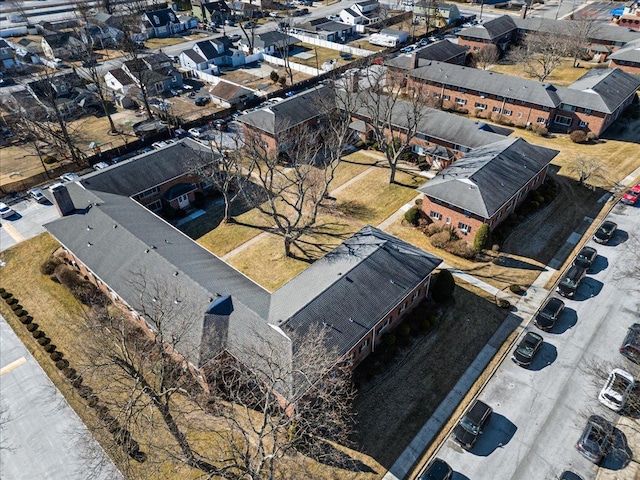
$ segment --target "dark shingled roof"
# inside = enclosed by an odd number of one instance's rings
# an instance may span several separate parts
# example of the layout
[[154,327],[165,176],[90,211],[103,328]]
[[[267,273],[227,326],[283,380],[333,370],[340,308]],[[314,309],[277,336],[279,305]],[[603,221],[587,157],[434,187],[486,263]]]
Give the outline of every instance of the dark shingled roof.
[[200,41],[195,44],[200,49],[207,60],[211,60],[220,56],[216,48],[208,39],[204,41]]
[[329,328],[327,339],[330,348],[335,348],[340,355],[344,355],[375,326],[378,321],[410,294],[412,290],[429,276],[442,260],[416,247],[371,226],[366,226],[352,237],[272,294],[270,322],[280,324],[285,332],[301,333],[310,328],[316,330],[324,326]]
[[591,69],[584,75],[566,88],[559,90],[559,96],[563,103],[578,107],[589,108],[600,112],[613,113],[630,95],[634,95],[640,86],[640,77],[623,71],[619,69]]
[[430,61],[446,62],[468,51],[469,47],[457,44],[445,39],[428,45],[406,54],[401,54],[385,62],[389,66],[406,70],[409,70],[426,65]]
[[640,39],[629,43],[622,48],[612,54],[607,58],[611,59],[616,60],[621,60],[635,63],[640,65]]
[[196,51],[192,49],[191,49],[181,52],[184,54],[192,60],[197,63],[203,63],[207,61],[207,59],[205,58]]
[[164,26],[170,23],[180,23],[176,15],[172,9],[166,8],[168,9],[164,9],[146,12],[145,13],[151,24],[155,27],[159,27]]
[[487,219],[492,216],[520,190],[523,186],[548,165],[559,152],[554,150],[530,144],[520,138],[509,138],[474,150],[444,169],[418,190],[428,196],[458,207]]
[[125,85],[130,85],[134,83],[134,81],[132,77],[126,72],[121,68],[117,68],[117,69],[110,70],[109,73],[124,86]]
[[508,15],[504,15],[484,22],[484,23],[475,25],[471,27],[465,28],[458,32],[458,36],[483,39],[492,41],[512,31],[516,30],[517,27],[512,17]]
[[283,47],[288,44],[289,45],[293,45],[301,42],[298,38],[297,38],[276,30],[257,34],[254,40],[254,47],[258,47],[264,49],[273,46],[279,47]]

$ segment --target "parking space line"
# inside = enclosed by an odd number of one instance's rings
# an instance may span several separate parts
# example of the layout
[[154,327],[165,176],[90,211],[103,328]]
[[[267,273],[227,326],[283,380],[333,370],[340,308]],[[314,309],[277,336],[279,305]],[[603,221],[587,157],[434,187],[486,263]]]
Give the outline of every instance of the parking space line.
[[26,357],[22,357],[18,359],[5,366],[0,369],[0,376],[4,375],[4,374],[8,373],[26,362]]
[[7,233],[18,243],[23,241],[25,239],[22,235],[14,226],[7,222],[3,222],[2,227],[3,228],[5,228]]

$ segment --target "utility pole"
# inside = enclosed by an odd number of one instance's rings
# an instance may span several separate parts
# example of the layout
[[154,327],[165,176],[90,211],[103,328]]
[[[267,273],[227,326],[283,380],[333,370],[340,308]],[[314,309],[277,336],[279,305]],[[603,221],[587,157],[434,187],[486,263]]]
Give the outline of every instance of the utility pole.
[[483,9],[484,4],[484,0],[481,0],[481,5],[479,21],[480,22],[482,21]]

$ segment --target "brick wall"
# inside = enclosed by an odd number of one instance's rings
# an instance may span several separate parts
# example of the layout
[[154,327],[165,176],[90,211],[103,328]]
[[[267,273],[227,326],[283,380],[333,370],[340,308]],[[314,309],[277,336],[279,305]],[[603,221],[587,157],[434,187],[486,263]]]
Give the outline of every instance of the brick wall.
[[458,39],[458,44],[464,46],[468,46],[470,52],[478,52],[483,48],[490,43],[488,40],[482,40],[459,36]]

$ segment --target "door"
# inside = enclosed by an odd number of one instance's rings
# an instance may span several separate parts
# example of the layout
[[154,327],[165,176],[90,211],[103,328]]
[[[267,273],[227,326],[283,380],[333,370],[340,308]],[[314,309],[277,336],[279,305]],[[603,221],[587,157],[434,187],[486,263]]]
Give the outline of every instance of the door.
[[189,204],[190,202],[189,201],[188,194],[185,194],[178,197],[178,207],[181,208],[185,208],[190,205]]

